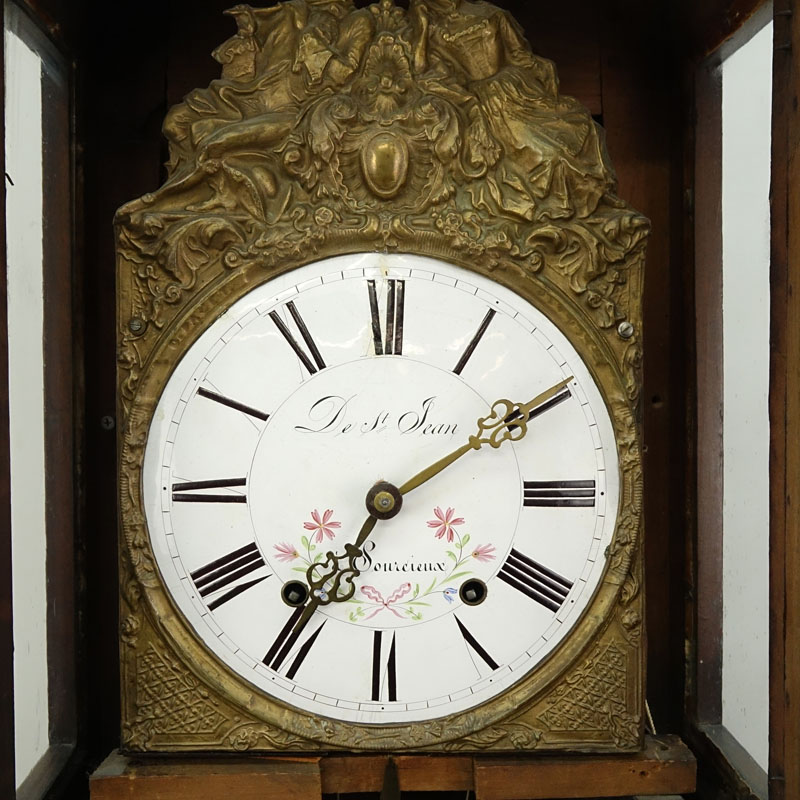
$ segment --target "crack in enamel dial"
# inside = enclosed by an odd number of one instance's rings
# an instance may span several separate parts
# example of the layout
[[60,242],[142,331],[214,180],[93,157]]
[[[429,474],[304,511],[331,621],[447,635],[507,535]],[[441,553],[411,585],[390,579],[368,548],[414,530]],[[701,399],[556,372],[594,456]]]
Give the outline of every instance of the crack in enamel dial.
[[[535,306],[489,279],[444,262],[422,256],[363,254],[331,258],[302,267],[258,286],[234,304],[193,343],[167,381],[150,426],[143,471],[144,504],[153,551],[164,585],[197,638],[228,668],[262,692],[306,712],[350,722],[384,724],[423,721],[470,709],[513,687],[565,643],[602,581],[619,508],[619,465],[612,421],[591,373],[565,335]],[[406,491],[399,514],[376,521],[363,538],[366,493],[379,481],[402,492],[424,465],[436,465],[475,437],[477,419],[490,446],[469,453]],[[330,603],[329,591],[351,561],[346,598]],[[296,604],[293,587],[337,566]],[[553,386],[548,397],[525,404]]]

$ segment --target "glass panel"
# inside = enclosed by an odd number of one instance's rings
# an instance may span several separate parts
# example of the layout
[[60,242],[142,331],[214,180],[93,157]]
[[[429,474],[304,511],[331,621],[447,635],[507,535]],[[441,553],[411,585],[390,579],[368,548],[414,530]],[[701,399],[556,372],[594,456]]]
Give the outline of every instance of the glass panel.
[[5,30],[5,108],[6,199],[8,294],[9,402],[10,419],[14,665],[16,761],[16,783],[20,785],[49,747],[48,716],[45,490],[43,332],[42,60],[14,31]]
[[771,22],[722,63],[723,119],[723,317],[724,382],[723,597],[722,723],[765,771],[768,764],[768,613],[769,299],[770,223],[769,204],[771,121],[772,26]]

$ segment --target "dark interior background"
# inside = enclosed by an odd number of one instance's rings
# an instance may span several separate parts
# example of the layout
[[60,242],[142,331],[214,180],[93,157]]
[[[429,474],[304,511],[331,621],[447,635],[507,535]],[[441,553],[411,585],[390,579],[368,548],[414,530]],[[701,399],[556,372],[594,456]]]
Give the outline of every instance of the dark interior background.
[[[735,22],[735,3],[718,0],[643,2],[632,0],[497,0],[520,21],[535,52],[556,61],[563,93],[579,98],[606,130],[608,149],[619,178],[619,194],[652,220],[653,234],[648,248],[645,285],[645,354],[642,405],[644,432],[648,662],[647,695],[658,732],[681,732],[684,725],[685,584],[687,533],[692,523],[692,473],[693,275],[690,234],[692,175],[690,67],[692,59],[720,40]],[[31,4],[54,24],[50,32],[70,53],[76,64],[77,217],[75,271],[82,316],[76,341],[84,343],[77,368],[82,380],[82,456],[79,468],[81,564],[80,739],[86,758],[74,785],[80,793],[88,771],[118,745],[119,707],[117,589],[116,434],[100,422],[115,413],[115,268],[112,220],[116,207],[157,187],[163,180],[167,152],[159,127],[168,108],[193,88],[205,86],[221,72],[209,53],[236,30],[232,19],[221,14],[234,0],[117,0],[113,3],[37,0]]]

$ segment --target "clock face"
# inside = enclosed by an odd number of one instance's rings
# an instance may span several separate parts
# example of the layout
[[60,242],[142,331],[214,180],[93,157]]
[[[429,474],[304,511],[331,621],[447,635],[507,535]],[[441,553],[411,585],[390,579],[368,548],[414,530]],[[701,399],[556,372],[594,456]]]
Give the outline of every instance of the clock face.
[[[477,274],[434,259],[407,255],[364,254],[336,257],[299,268],[255,288],[210,325],[183,357],[165,386],[150,427],[143,472],[145,511],[153,550],[166,590],[199,639],[239,677],[290,706],[334,719],[375,724],[420,721],[462,711],[487,702],[523,678],[566,640],[591,600],[603,576],[619,505],[619,467],[612,423],[601,395],[579,354],[551,321],[520,296]],[[479,433],[477,423],[502,398],[521,405],[562,382],[551,398],[532,407],[524,438],[469,452],[404,497],[399,514],[377,523],[362,548],[353,597],[316,608],[310,616],[282,600],[282,590],[291,580],[305,582],[308,568],[355,541],[366,516],[366,493],[379,480],[399,486]]]

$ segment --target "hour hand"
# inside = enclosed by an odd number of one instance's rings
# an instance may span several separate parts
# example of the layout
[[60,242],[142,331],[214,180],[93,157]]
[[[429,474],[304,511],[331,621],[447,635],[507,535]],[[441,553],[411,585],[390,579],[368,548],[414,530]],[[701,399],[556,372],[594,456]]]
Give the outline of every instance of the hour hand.
[[375,516],[369,516],[362,526],[354,543],[345,544],[343,553],[338,555],[329,551],[325,561],[311,565],[306,572],[309,594],[303,612],[294,627],[295,632],[302,629],[318,607],[327,605],[333,602],[345,602],[351,598],[355,591],[354,580],[361,574],[356,562],[363,556],[362,546],[378,522]]

